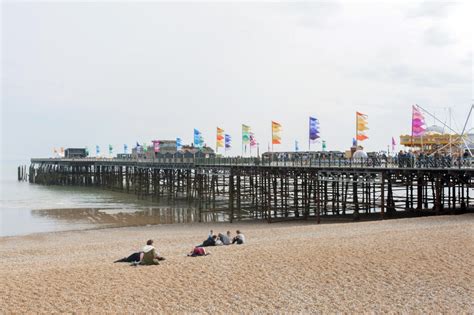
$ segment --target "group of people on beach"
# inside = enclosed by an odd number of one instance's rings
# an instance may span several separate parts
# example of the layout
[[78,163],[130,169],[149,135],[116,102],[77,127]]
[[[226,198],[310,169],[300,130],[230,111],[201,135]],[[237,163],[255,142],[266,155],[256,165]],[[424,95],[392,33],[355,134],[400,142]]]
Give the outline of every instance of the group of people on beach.
[[221,233],[213,234],[213,230],[210,230],[209,234],[207,239],[203,241],[203,243],[195,247],[188,255],[192,257],[201,256],[205,256],[211,254],[204,248],[211,246],[220,246],[227,245],[236,244],[240,245],[245,243],[245,237],[243,233],[239,230],[236,231],[236,236],[232,237],[230,230],[225,234]]
[[[213,234],[213,230],[210,230],[208,237],[202,244],[195,246],[191,252],[186,255],[193,257],[200,256],[205,256],[211,254],[204,247],[237,244],[245,244],[245,237],[240,230],[236,230],[236,236],[232,237],[230,230],[226,234],[218,233],[217,235]],[[132,266],[145,265],[159,265],[160,261],[164,261],[165,259],[156,249],[153,245],[154,241],[150,239],[146,243],[142,250],[134,253],[127,257],[114,261],[114,263],[123,262],[131,263]]]

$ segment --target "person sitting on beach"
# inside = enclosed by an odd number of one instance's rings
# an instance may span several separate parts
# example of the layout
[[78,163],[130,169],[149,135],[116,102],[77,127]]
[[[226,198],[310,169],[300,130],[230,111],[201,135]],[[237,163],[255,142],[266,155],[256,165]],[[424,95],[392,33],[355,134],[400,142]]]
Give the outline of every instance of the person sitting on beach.
[[230,238],[228,236],[221,233],[219,233],[218,236],[221,241],[223,245],[230,245]]
[[245,236],[240,232],[242,231],[238,230],[236,232],[237,235],[233,238],[232,244],[236,243],[240,245],[240,244],[244,244],[245,242]]
[[160,256],[153,245],[153,240],[149,239],[143,249],[143,255],[141,259],[139,264],[142,265],[158,265],[160,260],[161,261],[166,259],[165,258]]
[[197,247],[201,247],[214,246],[216,245],[217,236],[215,235],[212,236],[212,237],[205,240],[202,244],[197,246]]
[[[144,253],[145,249],[150,250],[150,247],[154,249],[154,247],[150,245],[154,244],[153,243],[153,240],[148,240],[146,246],[144,247],[142,251],[136,252],[131,254],[130,256],[114,261],[114,263],[123,262],[133,263],[138,264],[143,260],[145,252]],[[165,260],[165,258],[159,255],[155,250],[156,259],[160,261]]]
[[219,234],[216,239],[215,244],[215,246],[220,246],[224,245],[220,237],[221,234]]
[[187,256],[191,257],[204,256],[211,254],[209,253],[208,253],[204,247],[195,247]]

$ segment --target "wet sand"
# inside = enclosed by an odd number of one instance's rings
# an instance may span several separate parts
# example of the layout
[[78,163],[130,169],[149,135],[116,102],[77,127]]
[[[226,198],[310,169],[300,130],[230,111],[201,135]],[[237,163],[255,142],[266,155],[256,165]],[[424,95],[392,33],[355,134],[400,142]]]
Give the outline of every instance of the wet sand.
[[[220,223],[164,225],[36,234],[36,235],[0,238],[0,313],[47,312],[115,313],[120,312],[210,313],[341,312],[415,312],[474,313],[474,214],[456,215],[367,222],[317,225],[313,222],[263,223]],[[205,238],[210,227],[219,233],[240,228],[247,237],[248,244],[209,248],[212,254],[206,257],[189,258],[184,255]],[[139,249],[148,238],[154,238],[158,249],[167,260],[160,265],[132,267],[127,264],[115,264],[111,262]]]

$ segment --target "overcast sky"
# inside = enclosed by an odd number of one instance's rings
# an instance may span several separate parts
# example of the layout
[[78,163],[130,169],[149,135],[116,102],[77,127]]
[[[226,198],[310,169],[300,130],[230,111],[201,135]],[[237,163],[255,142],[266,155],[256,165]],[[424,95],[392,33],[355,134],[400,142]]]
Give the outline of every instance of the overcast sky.
[[369,116],[369,139],[362,144],[369,150],[385,150],[392,136],[411,133],[411,104],[421,104],[445,121],[448,107],[453,109],[453,128],[460,130],[473,99],[473,6],[468,2],[400,1],[348,2],[248,3],[52,2],[48,3],[4,1],[2,5],[2,91],[2,159],[21,159],[33,156],[51,156],[53,147],[101,146],[103,152],[110,143],[120,152],[123,144],[181,137],[186,144],[192,142],[193,128],[201,129],[206,143],[215,147],[215,129],[218,125],[234,138],[234,154],[241,154],[241,123],[249,124],[255,133],[262,152],[266,150],[271,136],[270,121],[274,120],[283,124],[282,144],[274,150],[293,150],[295,140],[299,140],[301,149],[306,149],[308,140],[308,116],[320,119],[322,136],[330,150],[347,150],[355,134],[355,111],[361,111]]

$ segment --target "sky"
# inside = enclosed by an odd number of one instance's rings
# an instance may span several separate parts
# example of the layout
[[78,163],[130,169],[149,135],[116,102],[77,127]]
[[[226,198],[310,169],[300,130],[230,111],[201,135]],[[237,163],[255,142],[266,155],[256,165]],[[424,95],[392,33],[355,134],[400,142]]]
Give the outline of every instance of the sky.
[[[272,3],[268,2],[152,2],[73,1],[32,2],[7,0],[1,3],[1,155],[3,160],[10,160],[52,156],[54,147],[89,147],[92,152],[97,144],[103,152],[110,143],[118,154],[125,143],[131,148],[134,144],[181,137],[184,143],[192,143],[194,127],[201,131],[207,144],[214,147],[217,126],[233,137],[232,155],[241,155],[241,123],[251,126],[263,153],[271,141],[271,120],[282,124],[282,144],[273,146],[275,151],[294,150],[295,139],[302,150],[308,149],[308,116],[319,118],[322,139],[326,141],[328,150],[348,150],[355,132],[355,111],[368,114],[369,139],[361,143],[367,151],[385,150],[392,139],[411,132],[411,105],[418,104],[444,121],[449,121],[448,112],[451,107],[452,129],[461,130],[473,100],[473,6],[470,1],[349,1]],[[320,143],[312,145],[312,149],[322,149]],[[427,122],[430,126],[434,121],[430,117]],[[472,118],[467,129],[474,126]]]

